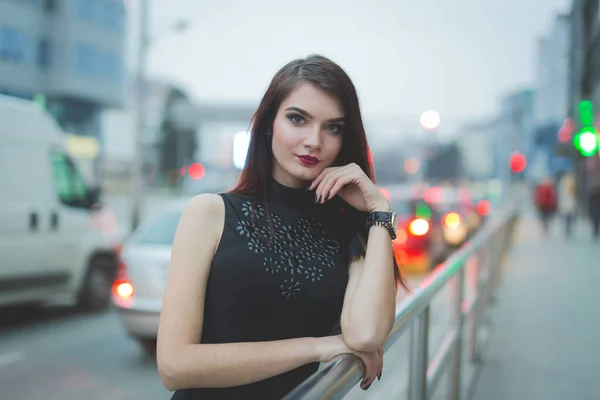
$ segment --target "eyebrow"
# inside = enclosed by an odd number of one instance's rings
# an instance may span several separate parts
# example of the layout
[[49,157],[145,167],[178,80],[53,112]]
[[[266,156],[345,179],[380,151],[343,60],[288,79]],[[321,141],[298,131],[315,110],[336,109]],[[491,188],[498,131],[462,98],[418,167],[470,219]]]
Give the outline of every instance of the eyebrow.
[[[286,107],[286,111],[295,111],[307,117],[312,119],[313,117],[310,113],[298,107],[292,106],[287,108]],[[343,117],[331,118],[333,119],[328,119],[327,122],[345,122],[346,118],[342,116]]]

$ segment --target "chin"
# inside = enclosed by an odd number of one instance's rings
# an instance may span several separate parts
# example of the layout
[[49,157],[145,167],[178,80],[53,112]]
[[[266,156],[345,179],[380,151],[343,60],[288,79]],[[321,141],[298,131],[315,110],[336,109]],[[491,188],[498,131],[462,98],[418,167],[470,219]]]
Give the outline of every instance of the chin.
[[308,182],[314,180],[322,172],[323,168],[306,168],[302,166],[293,166],[286,171],[290,176],[298,180]]

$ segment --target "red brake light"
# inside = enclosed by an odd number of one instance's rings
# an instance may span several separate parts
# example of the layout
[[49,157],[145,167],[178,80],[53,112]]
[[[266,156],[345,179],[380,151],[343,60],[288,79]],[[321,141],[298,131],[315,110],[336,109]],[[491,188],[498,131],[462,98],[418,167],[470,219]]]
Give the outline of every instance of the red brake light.
[[454,212],[450,212],[445,215],[444,219],[444,223],[446,227],[451,228],[455,228],[459,226],[461,222],[461,218],[460,215]]
[[116,296],[122,299],[128,299],[132,298],[134,293],[134,289],[131,283],[123,280],[118,280],[114,282],[113,287],[113,291]]
[[127,274],[127,265],[121,258],[119,249],[118,259],[117,274],[116,280],[113,284],[113,292],[115,296],[123,300],[128,300],[132,299],[134,294],[134,290],[133,286],[129,280]]
[[409,226],[408,228],[410,233],[415,236],[423,236],[427,234],[429,230],[429,222],[426,220],[421,218],[417,218],[410,222]]

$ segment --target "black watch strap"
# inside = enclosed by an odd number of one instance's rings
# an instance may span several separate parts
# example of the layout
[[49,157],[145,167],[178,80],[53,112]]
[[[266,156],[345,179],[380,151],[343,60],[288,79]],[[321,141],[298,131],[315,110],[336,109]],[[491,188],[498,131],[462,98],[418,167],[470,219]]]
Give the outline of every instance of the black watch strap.
[[376,211],[369,214],[366,221],[366,227],[367,232],[373,225],[381,226],[387,229],[392,239],[392,240],[396,239],[395,226],[395,220],[396,214],[392,211],[388,212],[380,211]]

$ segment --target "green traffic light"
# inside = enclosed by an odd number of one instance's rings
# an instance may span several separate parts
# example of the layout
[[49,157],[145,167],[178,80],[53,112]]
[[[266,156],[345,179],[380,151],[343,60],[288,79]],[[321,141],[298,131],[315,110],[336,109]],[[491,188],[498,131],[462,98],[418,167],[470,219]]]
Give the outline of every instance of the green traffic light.
[[586,127],[581,130],[574,138],[574,144],[575,146],[583,156],[588,157],[593,156],[598,150],[599,146],[598,135],[594,127]]
[[426,220],[430,220],[431,216],[431,210],[425,202],[419,201],[416,206],[415,211],[415,216],[419,218],[422,218]]

